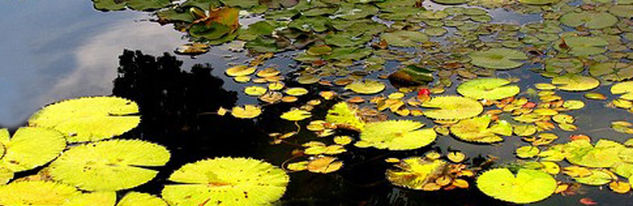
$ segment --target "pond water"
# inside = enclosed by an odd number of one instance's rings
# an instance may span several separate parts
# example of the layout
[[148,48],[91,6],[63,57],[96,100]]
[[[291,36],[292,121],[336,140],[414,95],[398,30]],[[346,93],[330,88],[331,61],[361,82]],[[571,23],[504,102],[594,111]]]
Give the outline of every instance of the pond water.
[[[340,88],[316,84],[302,85],[293,80],[298,74],[300,63],[292,59],[296,51],[281,52],[260,64],[260,68],[275,67],[286,77],[285,86],[305,87],[310,92],[295,103],[263,104],[258,99],[243,93],[244,85],[225,75],[225,70],[237,64],[246,64],[254,58],[246,52],[229,51],[237,44],[229,43],[211,47],[208,52],[194,57],[174,54],[174,49],[190,41],[183,33],[176,31],[173,24],[158,24],[152,13],[128,10],[103,12],[95,9],[89,0],[48,0],[44,1],[0,1],[1,46],[0,90],[3,97],[0,103],[0,128],[9,128],[12,132],[25,125],[28,118],[42,107],[61,100],[87,96],[113,95],[134,100],[139,104],[142,120],[141,125],[119,138],[142,139],[166,146],[172,155],[166,166],[158,168],[159,175],[150,182],[131,190],[159,194],[171,173],[185,164],[203,159],[223,156],[256,158],[278,166],[290,159],[297,146],[311,140],[327,141],[304,128],[310,121],[300,121],[301,131],[283,144],[272,144],[268,133],[296,131],[295,123],[279,119],[281,114],[312,99],[318,99],[320,91],[333,90],[348,96],[356,96]],[[499,201],[480,192],[471,177],[469,189],[456,189],[448,191],[420,191],[394,186],[385,177],[385,171],[394,165],[384,161],[390,157],[401,158],[426,155],[430,150],[445,154],[450,151],[460,151],[469,158],[466,162],[475,165],[486,161],[490,155],[499,158],[487,168],[516,161],[515,149],[528,144],[517,136],[506,137],[503,143],[491,144],[474,144],[449,136],[440,136],[430,145],[419,149],[404,151],[394,151],[346,146],[347,152],[336,156],[345,163],[341,170],[327,174],[317,174],[304,171],[289,173],[291,179],[284,197],[279,201],[283,205],[501,205],[510,203]],[[628,111],[605,106],[613,99],[610,90],[612,83],[604,83],[592,91],[608,95],[611,99],[604,101],[587,99],[584,92],[556,91],[565,100],[582,100],[586,105],[583,109],[565,112],[575,117],[576,131],[551,130],[560,138],[553,143],[566,143],[571,135],[584,134],[595,140],[600,138],[623,142],[631,136],[611,129],[612,121],[633,121],[633,116]],[[582,186],[575,195],[555,194],[535,205],[579,205],[580,198],[590,198],[601,205],[633,205],[632,193],[616,194],[605,186]],[[492,72],[497,76],[517,78],[522,95],[527,96],[536,83],[550,83],[551,79],[530,70],[542,67],[540,63],[524,65],[517,69]],[[519,25],[544,21],[540,14],[520,14],[510,9],[490,9],[491,23],[505,23]],[[242,119],[212,114],[221,107],[228,108],[247,104],[262,104],[265,112],[253,119]],[[323,119],[329,109],[336,101],[324,101],[312,110],[312,120]],[[367,78],[373,78],[396,71],[401,66],[395,61],[388,61],[383,71],[371,73]],[[385,112],[389,119],[413,119],[432,126],[434,121],[423,117],[401,117],[391,112]],[[438,10],[450,7],[426,1],[423,7]],[[447,36],[429,38],[445,45],[447,37],[458,30],[450,28]],[[261,20],[253,17],[240,19],[242,25]],[[384,95],[399,91],[387,83]],[[442,95],[456,94],[456,87],[451,85]],[[21,177],[33,174],[38,171],[27,171],[15,175]],[[340,133],[358,137],[356,132],[343,131]],[[455,85],[461,83],[461,78],[451,77]],[[561,167],[570,165],[561,161]]]

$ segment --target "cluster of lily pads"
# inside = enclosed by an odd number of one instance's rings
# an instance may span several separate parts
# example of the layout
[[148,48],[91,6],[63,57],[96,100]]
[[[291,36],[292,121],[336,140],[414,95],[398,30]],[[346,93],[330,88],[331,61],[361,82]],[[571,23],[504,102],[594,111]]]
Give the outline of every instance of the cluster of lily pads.
[[[55,103],[45,107],[36,113],[29,119],[27,127],[19,128],[12,136],[7,129],[0,130],[0,205],[101,205],[106,206],[145,205],[149,206],[170,205],[204,205],[208,204],[251,205],[268,204],[279,199],[285,191],[289,178],[284,171],[268,163],[248,158],[236,158],[222,157],[203,160],[185,165],[171,174],[168,180],[174,183],[164,186],[161,198],[151,194],[129,191],[117,202],[117,191],[132,189],[154,179],[158,172],[152,168],[163,166],[170,160],[170,152],[163,146],[143,140],[129,139],[117,139],[116,137],[136,127],[142,119],[137,114],[139,108],[135,102],[117,97],[86,97]],[[14,173],[27,171],[39,168],[37,174],[14,179]]]
[[[434,0],[430,3],[419,0],[237,0],[137,1],[93,0],[97,9],[118,10],[127,8],[154,12],[161,23],[173,23],[177,30],[185,32],[193,42],[178,48],[177,52],[196,55],[207,52],[211,46],[236,40],[255,57],[249,64],[227,68],[226,74],[244,85],[244,92],[266,104],[288,103],[296,106],[279,117],[295,123],[312,120],[304,126],[321,139],[301,143],[300,153],[282,166],[286,170],[331,173],[343,168],[343,162],[335,157],[351,147],[398,151],[421,149],[433,144],[439,136],[452,136],[461,141],[477,144],[501,144],[507,138],[521,137],[525,144],[516,148],[517,162],[507,162],[487,171],[462,162],[468,157],[458,151],[446,154],[428,153],[424,156],[385,160],[396,164],[386,172],[386,178],[395,185],[412,189],[429,191],[468,188],[472,178],[481,192],[497,199],[517,203],[529,203],[542,200],[555,193],[572,194],[577,184],[598,185],[608,184],[613,191],[624,194],[630,190],[631,184],[618,178],[631,179],[630,142],[620,143],[600,138],[593,146],[589,136],[574,134],[567,143],[552,131],[557,130],[573,132],[579,129],[569,111],[582,109],[586,104],[580,100],[565,100],[556,92],[585,92],[585,98],[605,101],[607,96],[591,90],[611,85],[611,94],[620,96],[606,105],[633,112],[633,51],[633,0],[588,0],[581,2],[562,0],[485,0]],[[189,193],[200,193],[216,198],[206,188],[232,184],[232,180],[215,181],[223,176],[219,173],[212,177],[197,175],[192,171],[214,170],[224,171],[224,167],[212,163],[233,165],[223,160],[195,162],[182,168],[203,167],[174,173],[172,181],[186,184],[166,187],[162,196],[171,204],[183,205],[220,201],[194,198]],[[516,78],[498,78],[499,70],[528,69],[552,80],[536,84],[522,93]],[[476,7],[503,8],[516,12],[536,15],[543,20],[524,23],[494,22],[489,10]],[[284,68],[259,68],[278,52],[298,49],[294,56],[299,66],[290,73]],[[258,117],[264,111],[260,105],[250,104],[227,109],[219,108],[217,114],[247,119]],[[68,143],[102,140],[100,129],[82,126],[90,134],[66,132]],[[65,152],[50,167],[58,165],[57,179],[63,181],[63,165],[78,161]],[[318,92],[322,99],[301,100],[312,85],[328,86],[331,90]],[[311,110],[327,101],[336,101],[323,119],[316,119]],[[262,200],[271,201],[280,197],[285,183],[282,172],[275,172],[276,194]],[[272,143],[288,142],[298,131],[271,132]],[[617,131],[633,135],[633,123],[618,120],[611,125]],[[91,184],[66,179],[66,183],[85,190]],[[126,128],[134,123],[132,119],[125,119],[110,128]],[[79,127],[55,123],[58,130]],[[340,130],[355,131],[357,135],[339,135]],[[290,80],[304,86],[286,88]],[[444,94],[454,86],[458,94]],[[156,161],[140,166],[161,166]],[[441,5],[434,9],[425,9],[428,4]],[[425,129],[423,120],[434,121]],[[240,25],[241,20],[254,21],[247,25]],[[126,130],[122,130],[105,136],[116,136]],[[396,62],[398,69],[385,65]],[[129,188],[142,183],[116,187]]]

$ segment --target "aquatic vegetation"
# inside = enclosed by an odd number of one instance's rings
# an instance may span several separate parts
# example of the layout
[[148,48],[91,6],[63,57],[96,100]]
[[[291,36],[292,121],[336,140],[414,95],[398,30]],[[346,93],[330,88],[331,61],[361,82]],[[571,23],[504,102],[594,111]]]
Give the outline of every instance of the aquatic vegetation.
[[507,80],[498,78],[481,78],[477,79],[471,80],[465,82],[461,84],[457,87],[457,92],[467,97],[478,99],[497,100],[506,98],[514,96],[520,92],[520,88],[515,85],[507,85],[511,83],[511,82]]
[[484,116],[461,120],[456,124],[452,125],[450,128],[451,132],[457,137],[462,140],[470,142],[485,143],[491,143],[500,142],[504,139],[498,135],[508,136],[512,136],[513,130],[512,125],[505,121],[501,121],[492,125],[491,124],[491,115],[484,115]]
[[290,121],[298,121],[306,119],[311,117],[311,113],[307,111],[299,109],[293,109],[289,111],[284,113],[279,117],[281,118]]
[[483,110],[483,106],[478,102],[472,99],[458,96],[439,96],[434,98],[421,104],[422,107],[432,108],[436,108],[438,109],[424,111],[424,116],[434,119],[447,120],[464,119],[476,116],[480,114]]
[[619,98],[633,101],[633,81],[629,81],[627,82],[623,82],[613,85],[610,90],[612,94],[617,95],[621,95]]
[[406,120],[388,121],[367,123],[362,131],[360,135],[360,141],[356,142],[354,146],[361,147],[374,147],[379,149],[400,150],[410,150],[419,148],[430,144],[436,139],[436,132],[432,129],[420,129],[425,125],[418,122]]
[[57,159],[51,163],[49,172],[52,178],[58,181],[89,191],[113,191],[132,188],[147,182],[154,178],[158,172],[154,170],[143,168],[141,167],[153,167],[165,165],[170,158],[170,152],[162,146],[144,141],[136,140],[111,140],[79,145],[67,150]]
[[9,184],[0,186],[0,204],[5,205],[61,205],[72,197],[81,194],[78,190],[71,186],[50,181],[25,181],[21,182],[13,182]]
[[542,171],[527,169],[519,169],[515,174],[507,168],[499,168],[486,171],[477,177],[477,187],[484,193],[494,198],[510,202],[521,204],[536,202],[544,199],[553,194],[557,186],[556,180],[550,175]]
[[345,89],[348,89],[360,94],[373,94],[378,93],[384,90],[386,86],[381,82],[380,81],[372,80],[366,80],[362,81],[357,81],[352,83],[345,86]]
[[484,51],[478,51],[470,53],[471,63],[476,66],[493,69],[510,69],[519,67],[524,64],[519,60],[526,60],[528,57],[522,52],[515,50],[503,48],[494,48]]
[[[51,129],[46,128],[26,127],[22,127],[17,130],[11,138],[7,129],[0,129],[0,160],[0,167],[5,175],[12,176],[11,173],[30,170],[43,165],[55,159],[66,146],[66,141],[63,134]],[[0,178],[0,184],[6,183],[10,178]]]
[[28,125],[32,127],[44,127],[54,129],[63,133],[69,143],[95,141],[111,138],[122,134],[136,127],[140,121],[140,117],[134,114],[139,112],[137,104],[134,102],[126,99],[115,97],[86,97],[77,99],[67,100],[49,105],[45,107],[31,116],[28,121]]
[[328,111],[325,120],[330,123],[337,125],[339,125],[344,128],[351,128],[359,131],[363,129],[365,124],[358,114],[358,110],[353,108],[350,104],[344,102],[340,102],[331,107]]
[[[400,169],[391,169],[387,170],[386,175],[387,179],[395,185],[418,190],[424,190],[426,186],[429,190],[435,183],[435,179],[439,177],[447,167],[447,163],[442,160],[428,160],[418,157],[409,157],[409,158],[402,160],[398,167]],[[427,184],[431,184],[428,187]]]
[[556,85],[558,89],[566,91],[585,91],[593,89],[599,86],[600,82],[596,79],[592,77],[580,75],[581,74],[564,74],[566,75],[559,76],[552,79],[552,84]]
[[260,107],[255,105],[244,105],[243,107],[239,106],[233,107],[230,114],[237,118],[245,119],[249,119],[254,118],[260,115],[262,111]]
[[171,205],[197,205],[204,203],[238,205],[258,205],[269,204],[279,199],[284,193],[289,180],[288,175],[282,170],[272,165],[258,160],[243,158],[214,158],[187,164],[183,166],[170,175],[169,180],[180,184],[166,185],[162,192],[163,198]]

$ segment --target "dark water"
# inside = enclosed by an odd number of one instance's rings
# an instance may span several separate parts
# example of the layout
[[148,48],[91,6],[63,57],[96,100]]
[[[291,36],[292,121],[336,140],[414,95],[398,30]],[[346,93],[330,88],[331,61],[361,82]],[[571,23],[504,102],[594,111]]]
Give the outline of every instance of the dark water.
[[[0,1],[0,10],[4,18],[0,19],[0,60],[3,64],[0,68],[0,127],[16,128],[23,125],[28,117],[44,105],[67,98],[100,95],[114,95],[129,98],[139,103],[143,120],[139,127],[126,134],[122,138],[139,138],[165,145],[172,153],[172,158],[153,181],[133,190],[159,194],[168,175],[183,164],[203,159],[221,156],[252,157],[280,165],[289,157],[295,146],[288,144],[270,145],[269,132],[286,132],[295,130],[295,124],[279,120],[279,115],[293,106],[299,106],[310,98],[291,104],[266,105],[264,114],[250,121],[204,114],[220,107],[230,108],[236,105],[258,102],[255,98],[245,96],[240,90],[244,87],[222,74],[230,62],[242,62],[248,59],[244,54],[227,52],[227,46],[217,46],[208,53],[194,59],[187,56],[175,56],[172,51],[185,42],[181,34],[168,25],[163,26],[151,21],[152,17],[145,13],[132,11],[106,12],[95,11],[89,0],[48,0],[44,1]],[[304,172],[292,173],[288,189],[282,201],[283,205],[504,205],[479,192],[473,184],[469,190],[430,192],[411,191],[392,186],[384,177],[384,170],[390,166],[382,160],[387,157],[403,157],[421,155],[430,150],[440,151],[459,150],[467,154],[471,163],[481,162],[487,153],[500,157],[499,163],[513,161],[515,147],[523,144],[519,138],[508,138],[502,145],[475,145],[455,140],[451,137],[440,137],[433,145],[417,150],[405,152],[394,152],[346,147],[350,151],[339,157],[347,164],[337,173],[320,175]],[[582,99],[588,105],[585,109],[572,112],[580,129],[572,134],[584,133],[595,138],[604,138],[623,141],[627,136],[608,129],[612,120],[633,121],[633,117],[623,111],[606,108],[603,102],[583,99],[581,94],[558,92],[566,99]],[[589,197],[603,205],[633,205],[631,194],[618,195],[604,188],[583,186],[579,195],[564,197],[556,194],[537,205],[578,205],[578,198]],[[524,91],[534,83],[550,81],[523,68],[503,74],[521,78],[519,84]],[[492,12],[497,22],[513,22],[522,23],[540,20],[534,16],[520,16],[500,9]],[[282,55],[277,55],[263,65],[275,65],[290,78],[293,69],[288,65],[295,63]],[[330,101],[318,106],[313,112],[313,119],[323,119],[326,109],[336,102]],[[298,143],[317,138],[311,132],[303,132],[289,141]],[[321,86],[307,87],[315,97]],[[609,86],[602,86],[596,91],[607,94]],[[558,132],[562,139],[573,133]],[[293,82],[287,82],[287,86],[293,86]],[[452,87],[447,93],[455,93]]]

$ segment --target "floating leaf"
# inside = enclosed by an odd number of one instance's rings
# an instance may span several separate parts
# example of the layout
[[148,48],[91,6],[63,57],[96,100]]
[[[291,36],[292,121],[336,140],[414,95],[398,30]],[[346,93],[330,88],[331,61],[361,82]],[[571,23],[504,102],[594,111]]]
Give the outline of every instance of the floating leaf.
[[559,2],[559,0],[519,0],[519,2],[523,4],[534,5],[541,5],[554,4]]
[[360,140],[356,144],[356,146],[373,147],[380,149],[399,150],[409,150],[421,148],[433,142],[436,138],[436,132],[432,129],[421,129],[425,124],[409,120],[391,120],[389,121],[367,123],[361,133]]
[[357,81],[352,83],[345,86],[345,89],[348,89],[360,94],[373,94],[378,93],[384,90],[386,86],[380,81],[374,80],[365,80],[363,81]]
[[227,69],[225,72],[228,76],[236,77],[237,76],[245,76],[253,74],[256,70],[256,68],[255,67],[251,67],[244,65],[238,65],[240,66],[235,66]]
[[339,102],[332,107],[327,113],[326,117],[326,121],[337,125],[341,125],[344,127],[349,127],[356,130],[362,130],[365,124],[357,113],[357,109],[353,109],[351,105],[350,105],[345,102]]
[[279,117],[281,118],[290,121],[298,121],[306,119],[311,117],[311,113],[307,111],[299,109],[292,109],[289,111],[284,113]]
[[327,156],[325,156],[313,160],[308,163],[306,167],[308,171],[315,173],[323,173],[325,174],[334,172],[339,170],[343,165],[342,161],[336,161],[336,158]]
[[422,107],[437,108],[436,110],[430,110],[424,111],[424,115],[429,118],[445,120],[454,120],[465,119],[479,115],[483,110],[483,106],[478,102],[472,99],[458,96],[438,96],[440,97],[435,97],[430,100],[423,103]]
[[260,96],[266,93],[267,91],[267,89],[263,87],[259,86],[249,86],[244,89],[244,91],[247,95],[254,96]]
[[167,206],[167,203],[160,198],[150,194],[137,192],[128,192],[117,204],[116,206]]
[[600,29],[608,27],[615,25],[619,21],[616,17],[608,13],[604,12],[594,12],[587,11],[583,12],[570,12],[560,17],[560,22],[568,26],[573,27],[584,26],[590,29]]
[[467,97],[470,97],[475,99],[479,99],[496,100],[514,96],[520,92],[520,88],[515,85],[507,85],[511,83],[511,82],[505,79],[497,78],[480,78],[478,79],[470,80],[463,83],[457,87],[457,92]]
[[68,199],[81,193],[73,187],[63,184],[47,181],[21,181],[19,182],[14,182],[7,185],[0,186],[0,205],[62,205]]
[[230,205],[265,205],[280,199],[283,195],[286,189],[289,179],[288,175],[282,170],[268,163],[254,159],[221,157],[212,159],[202,160],[194,163],[190,163],[183,166],[170,175],[169,180],[180,184],[166,185],[162,192],[162,197],[171,205],[199,205],[205,203],[216,204],[220,203]]
[[571,141],[565,145],[566,159],[571,163],[577,165],[591,167],[611,167],[622,160],[618,157],[619,152],[625,148],[622,144],[612,141],[604,139],[600,139],[594,146],[587,140],[580,139],[580,140]]
[[97,192],[85,193],[78,195],[73,196],[68,199],[62,206],[84,206],[88,205],[99,206],[114,206],[116,202],[116,193],[111,191],[109,192]]
[[9,139],[9,134],[7,129],[0,129],[0,157],[0,168],[6,168],[13,172],[17,172],[29,170],[45,164],[56,158],[66,146],[66,141],[63,134],[51,129],[46,128],[26,127],[22,127],[16,131],[12,138]]
[[469,54],[471,61],[473,65],[485,68],[496,69],[509,69],[516,68],[524,64],[520,61],[528,58],[523,52],[515,50],[503,48],[494,48],[484,51],[476,51]]
[[[565,37],[564,40],[562,39],[554,44],[554,48],[558,50],[565,51],[573,55],[578,56],[587,56],[599,54],[603,53],[608,49],[604,48],[609,44],[605,39],[598,37],[572,36],[568,37]],[[566,45],[566,48],[561,47],[561,45]]]
[[417,31],[398,30],[390,33],[385,33],[381,35],[381,39],[387,42],[389,45],[401,47],[413,47],[418,45],[423,42],[425,42],[429,40],[428,36],[421,32]]
[[112,0],[93,0],[94,5],[95,9],[107,11],[112,10],[123,10],[126,6],[132,9],[140,11],[159,9],[169,6],[172,2],[169,0],[128,0],[124,1]]
[[585,175],[577,177],[574,177],[574,180],[580,183],[588,185],[597,186],[603,185],[612,182],[614,179],[613,175],[607,170],[595,169],[591,169],[589,175]]
[[53,179],[69,184],[88,191],[113,191],[132,188],[147,182],[154,178],[158,172],[153,170],[142,168],[137,166],[163,166],[170,159],[170,152],[162,146],[144,141],[136,140],[110,140],[105,141],[80,145],[73,147],[65,152],[56,160],[50,166],[50,174]]
[[48,106],[40,110],[30,117],[28,122],[30,126],[51,128],[59,131],[66,135],[67,141],[72,143],[77,142],[94,141],[111,138],[122,134],[136,127],[140,121],[140,116],[131,115],[139,112],[137,104],[134,102],[126,99],[115,97],[85,97],[82,98],[63,101]]
[[494,125],[490,126],[491,119],[491,115],[484,115],[484,116],[461,120],[457,124],[450,126],[450,131],[457,137],[462,140],[470,142],[487,143],[491,143],[500,142],[504,139],[498,135],[508,136],[512,135],[512,125],[504,121],[498,123]]
[[552,58],[545,60],[545,71],[551,73],[562,74],[563,72],[568,73],[579,73],[583,71],[584,70],[584,66],[583,62],[578,59],[574,58]]
[[385,175],[390,182],[395,185],[411,189],[420,190],[424,190],[426,184],[432,183],[443,171],[446,168],[447,164],[444,160],[430,160],[418,157],[410,157],[400,161],[400,164],[397,165],[398,169],[388,169]]
[[619,97],[622,99],[629,100],[633,101],[633,81],[627,81],[629,82],[624,82],[618,83],[612,86],[610,92],[615,95],[619,95],[621,94],[623,95]]
[[566,75],[559,76],[552,79],[552,84],[557,85],[557,88],[566,91],[585,91],[593,89],[599,86],[600,82],[593,77],[585,76],[578,74],[564,74]]
[[244,119],[249,119],[254,118],[260,115],[262,111],[261,112],[261,108],[255,105],[244,105],[243,107],[237,106],[232,109],[231,113],[234,117]]
[[516,175],[506,168],[497,168],[485,172],[478,177],[476,181],[479,189],[487,195],[497,199],[514,203],[521,204],[536,202],[544,199],[553,194],[557,187],[556,180],[550,175],[544,172],[538,170],[524,169],[519,169]]
[[437,3],[439,4],[452,5],[463,4],[468,2],[468,0],[432,0],[432,1]]
[[628,80],[633,78],[633,65],[631,64],[616,62],[606,62],[604,63],[600,63],[593,65],[588,69],[591,75],[596,77],[600,77],[605,80],[610,81],[621,81]]
[[608,12],[616,16],[621,17],[628,18],[632,18],[633,16],[633,5],[614,5],[608,9]]
[[540,150],[539,151],[538,147],[532,146],[523,146],[516,149],[516,153],[519,158],[530,158],[534,157],[539,154]]
[[285,90],[285,93],[289,95],[296,96],[302,96],[308,93],[308,90],[304,88],[298,87],[294,87],[296,88],[289,88]]

